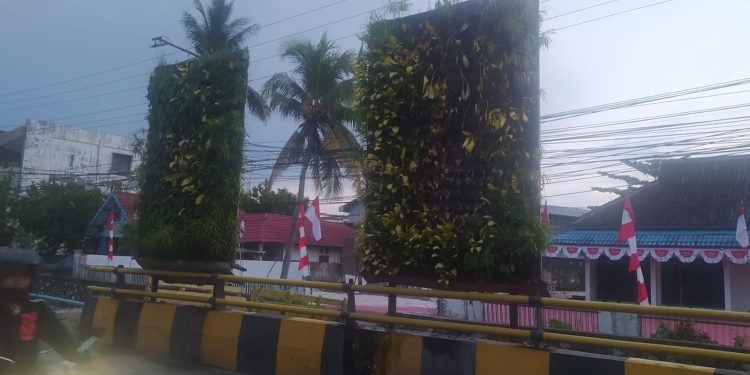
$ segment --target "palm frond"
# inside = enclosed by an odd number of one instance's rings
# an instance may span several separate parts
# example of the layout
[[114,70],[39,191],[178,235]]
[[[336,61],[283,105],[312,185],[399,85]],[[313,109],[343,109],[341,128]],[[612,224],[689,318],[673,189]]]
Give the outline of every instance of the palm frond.
[[203,22],[202,24],[187,12],[183,15],[182,22],[189,40],[199,54],[207,54],[223,49],[235,50],[241,48],[248,37],[254,35],[259,29],[258,24],[252,24],[249,18],[240,18],[230,21],[233,6],[233,2],[226,2],[226,0],[213,0],[206,10],[198,0],[194,0],[196,10],[201,15]]
[[266,122],[270,115],[270,110],[265,101],[262,95],[254,89],[248,85],[247,88],[246,100],[247,100],[248,111],[254,116],[264,122]]
[[305,151],[305,139],[300,131],[295,131],[290,137],[280,152],[272,170],[269,180],[269,184],[271,184],[286,170],[292,165],[302,162]]

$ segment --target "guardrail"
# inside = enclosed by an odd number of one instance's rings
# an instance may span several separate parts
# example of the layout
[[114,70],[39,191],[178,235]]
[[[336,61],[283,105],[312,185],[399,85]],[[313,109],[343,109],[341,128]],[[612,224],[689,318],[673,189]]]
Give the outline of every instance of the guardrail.
[[[216,274],[102,267],[91,267],[92,271],[113,272],[119,282],[116,288],[89,286],[88,290],[93,292],[110,293],[114,296],[135,296],[175,300],[209,304],[215,309],[227,306],[261,309],[338,319],[348,324],[358,321],[394,325],[399,325],[528,339],[536,343],[543,341],[599,346],[651,353],[689,356],[750,363],[750,354],[700,348],[649,343],[548,332],[544,332],[544,322],[541,316],[541,307],[547,306],[554,307],[623,312],[680,318],[700,318],[750,322],[750,313],[719,311],[705,309],[647,306],[601,302],[568,300],[530,296],[489,294],[485,293],[390,287],[281,279],[272,279]],[[537,328],[531,329],[508,328],[396,316],[391,316],[393,312],[389,305],[389,315],[382,315],[356,312],[355,292],[374,294],[385,294],[390,297],[401,296],[429,297],[479,301],[493,303],[506,303],[526,305],[536,308]],[[225,299],[223,293],[224,281],[254,283],[319,289],[345,292],[347,296],[347,310],[341,311],[259,302]],[[212,296],[190,296],[156,291],[141,291],[123,288],[125,274],[142,274],[154,277],[178,277],[209,280],[214,284]],[[155,288],[158,282],[154,281],[151,288]]]

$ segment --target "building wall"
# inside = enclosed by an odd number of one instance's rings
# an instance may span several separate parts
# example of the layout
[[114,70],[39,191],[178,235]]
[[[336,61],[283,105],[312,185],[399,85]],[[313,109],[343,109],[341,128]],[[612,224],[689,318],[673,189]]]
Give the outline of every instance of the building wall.
[[114,154],[127,155],[132,158],[130,170],[136,167],[138,162],[132,151],[132,138],[123,136],[101,133],[89,130],[73,128],[45,122],[35,121],[28,121],[22,163],[22,179],[21,186],[26,187],[32,183],[55,178],[73,177],[80,182],[93,186],[108,180],[117,179],[122,179],[122,175],[113,174],[111,170]]
[[730,277],[731,310],[736,311],[746,312],[750,311],[750,263],[742,264],[737,264],[729,263]]

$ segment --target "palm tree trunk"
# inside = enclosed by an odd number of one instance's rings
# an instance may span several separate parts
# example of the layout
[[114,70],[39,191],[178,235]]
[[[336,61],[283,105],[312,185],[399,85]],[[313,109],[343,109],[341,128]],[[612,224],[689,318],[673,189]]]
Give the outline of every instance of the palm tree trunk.
[[304,197],[306,177],[306,172],[308,168],[309,159],[304,160],[300,174],[299,184],[297,198],[297,204],[295,205],[294,214],[291,221],[288,240],[285,247],[284,252],[283,262],[280,279],[287,279],[291,260],[292,251],[295,235],[297,231],[297,219],[300,213],[299,210],[299,203],[304,202]]

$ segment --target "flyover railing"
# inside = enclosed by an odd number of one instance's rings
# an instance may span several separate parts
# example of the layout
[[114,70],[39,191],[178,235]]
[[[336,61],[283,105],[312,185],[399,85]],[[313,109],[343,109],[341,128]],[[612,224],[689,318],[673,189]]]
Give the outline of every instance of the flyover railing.
[[[350,325],[362,322],[443,330],[532,340],[535,344],[549,342],[596,346],[656,354],[699,357],[725,361],[750,363],[750,354],[727,350],[682,346],[676,341],[674,345],[619,339],[596,337],[545,330],[545,322],[542,316],[542,307],[548,307],[619,312],[679,319],[706,319],[741,322],[750,322],[750,313],[691,308],[652,306],[603,302],[571,300],[533,296],[511,295],[366,285],[346,284],[329,282],[263,278],[218,274],[101,267],[90,267],[93,272],[110,272],[115,275],[116,283],[114,288],[93,286],[87,287],[91,292],[110,293],[115,297],[130,296],[153,299],[164,299],[209,304],[214,310],[229,307],[276,311],[281,313],[305,315],[337,320]],[[489,325],[396,315],[395,297],[425,297],[525,305],[536,309],[536,326],[529,329],[500,327]],[[347,297],[346,309],[338,310],[225,298],[224,289],[225,282],[238,283],[248,283],[317,289],[345,293]],[[187,295],[158,290],[159,280],[163,278],[180,278],[196,280],[204,280],[213,285],[212,294],[200,295]],[[389,295],[389,307],[386,315],[356,312],[356,293]],[[150,292],[125,288],[125,275],[149,275],[152,279]]]

